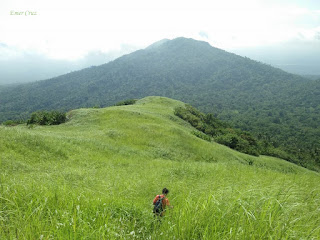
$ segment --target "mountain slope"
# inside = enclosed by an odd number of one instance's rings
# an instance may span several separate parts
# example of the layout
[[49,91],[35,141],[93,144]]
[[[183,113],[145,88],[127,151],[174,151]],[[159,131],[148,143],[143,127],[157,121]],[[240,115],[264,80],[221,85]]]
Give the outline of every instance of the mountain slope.
[[[56,126],[40,126],[28,127],[24,125],[13,127],[0,127],[0,209],[1,213],[0,232],[0,239],[20,238],[35,239],[39,237],[59,239],[67,238],[144,239],[166,239],[170,238],[189,239],[259,239],[267,237],[275,239],[312,238],[319,236],[319,174],[279,159],[264,156],[254,157],[234,151],[226,147],[197,138],[192,133],[195,129],[173,114],[175,109],[185,103],[161,97],[149,97],[140,100],[134,105],[112,107],[103,109],[80,109],[71,111],[68,115],[70,119],[67,123]],[[159,193],[164,186],[170,189],[168,197],[174,208],[167,212],[161,225],[157,225],[152,214],[152,201],[155,195]]]
[[[0,121],[19,116],[25,117],[32,112],[41,109],[60,109],[67,110],[81,107],[104,106],[112,105],[121,100],[132,98],[140,98],[151,95],[166,96],[187,102],[206,112],[212,112],[221,119],[231,121],[237,127],[254,132],[256,136],[277,147],[283,147],[299,157],[299,161],[316,161],[320,162],[319,153],[319,144],[316,139],[320,138],[320,97],[320,81],[309,81],[299,76],[287,73],[281,70],[224,51],[213,47],[207,43],[183,38],[178,38],[173,40],[162,41],[146,49],[129,54],[107,64],[78,71],[45,81],[13,87],[0,89]],[[300,148],[310,152],[300,155]]]
[[[268,100],[286,93],[287,98],[286,89],[288,82],[293,85],[295,90],[299,89],[305,79],[282,71],[226,52],[212,47],[207,43],[189,39],[179,38],[171,41],[166,41],[159,45],[132,53],[107,64],[78,71],[45,81],[24,85],[14,88],[9,88],[1,92],[1,113],[7,110],[21,112],[31,109],[35,110],[41,108],[74,108],[80,106],[90,106],[96,104],[110,105],[126,98],[139,98],[148,93],[172,97],[176,95],[191,103],[199,104],[199,100],[204,99],[205,95],[214,93],[220,95],[225,95],[230,89],[239,95],[241,91],[244,95],[249,92],[253,97]],[[206,103],[207,107],[212,103],[212,97],[210,102]],[[259,92],[254,94],[252,90]],[[220,99],[219,104],[224,102]],[[216,100],[218,98],[211,96]]]

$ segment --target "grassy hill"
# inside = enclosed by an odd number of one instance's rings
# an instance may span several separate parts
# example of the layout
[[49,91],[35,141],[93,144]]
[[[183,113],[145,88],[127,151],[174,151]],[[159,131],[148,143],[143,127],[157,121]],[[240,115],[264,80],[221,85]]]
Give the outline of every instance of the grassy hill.
[[7,86],[0,87],[0,122],[10,119],[27,118],[33,112],[40,109],[53,110],[68,110],[82,107],[105,106],[110,106],[123,99],[140,98],[152,95],[170,97],[190,104],[207,113],[211,112],[220,119],[231,122],[235,127],[251,132],[259,139],[289,153],[291,161],[300,162],[303,166],[314,165],[320,165],[320,147],[318,139],[320,138],[320,81],[311,81],[300,76],[287,73],[279,69],[212,47],[208,43],[184,38],[178,38],[172,40],[160,41],[145,49],[126,55],[106,64],[81,70],[43,81],[23,85]]
[[[137,101],[135,105],[119,106],[100,109],[80,109],[69,112],[69,122],[56,126],[32,126],[0,127],[0,239],[180,239],[316,239],[320,234],[319,222],[320,218],[319,200],[320,200],[319,174],[279,159],[264,156],[256,157],[240,153],[218,144],[208,142],[196,137],[193,133],[195,129],[174,114],[174,109],[185,103],[161,97],[148,97]],[[165,187],[170,188],[169,199],[174,208],[168,211],[160,225],[152,216],[152,199]]]

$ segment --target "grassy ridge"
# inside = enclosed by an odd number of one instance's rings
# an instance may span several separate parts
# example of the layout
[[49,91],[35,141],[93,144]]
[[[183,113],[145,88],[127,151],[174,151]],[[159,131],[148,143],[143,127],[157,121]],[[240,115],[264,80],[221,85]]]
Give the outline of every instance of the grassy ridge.
[[[24,238],[29,239],[163,239],[169,238],[190,239],[256,239],[260,238],[287,239],[316,239],[320,234],[319,224],[320,218],[318,205],[320,198],[319,175],[285,161],[265,156],[255,157],[236,152],[226,147],[199,139],[192,134],[193,128],[174,114],[174,109],[184,103],[164,98],[150,97],[138,101],[135,105],[114,107],[102,109],[82,109],[69,112],[70,121],[64,125],[28,128],[22,125],[15,127],[0,127],[0,239]],[[174,206],[173,210],[169,211],[160,225],[154,221],[151,211],[152,198],[165,186],[170,189],[169,199]]]

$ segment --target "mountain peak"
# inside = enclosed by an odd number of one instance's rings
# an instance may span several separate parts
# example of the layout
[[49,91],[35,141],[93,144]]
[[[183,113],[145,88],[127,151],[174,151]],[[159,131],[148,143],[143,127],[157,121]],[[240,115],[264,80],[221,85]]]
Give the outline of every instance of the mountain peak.
[[161,40],[156,42],[148,46],[146,49],[152,49],[156,48],[169,41],[171,40],[167,39],[163,39]]
[[204,46],[214,48],[207,42],[193,39],[191,38],[179,37],[171,40],[169,39],[163,39],[152,44],[145,49],[155,49],[161,46],[167,45],[172,47],[173,46],[177,47],[178,46],[191,46],[195,47]]

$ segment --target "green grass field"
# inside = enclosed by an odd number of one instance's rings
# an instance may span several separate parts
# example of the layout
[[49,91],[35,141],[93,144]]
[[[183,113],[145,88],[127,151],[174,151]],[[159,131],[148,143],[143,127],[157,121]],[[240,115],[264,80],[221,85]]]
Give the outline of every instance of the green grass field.
[[[56,126],[32,126],[0,127],[0,239],[320,239],[320,174],[302,168],[282,160],[265,156],[255,157],[240,153],[218,144],[205,141],[192,134],[195,130],[185,122],[173,114],[175,107],[185,105],[179,101],[158,97],[149,97],[140,100],[134,105],[112,107],[101,109],[82,109],[70,111],[68,123]],[[168,197],[174,208],[167,211],[160,224],[152,215],[152,199],[159,194],[164,186],[170,189]]]

